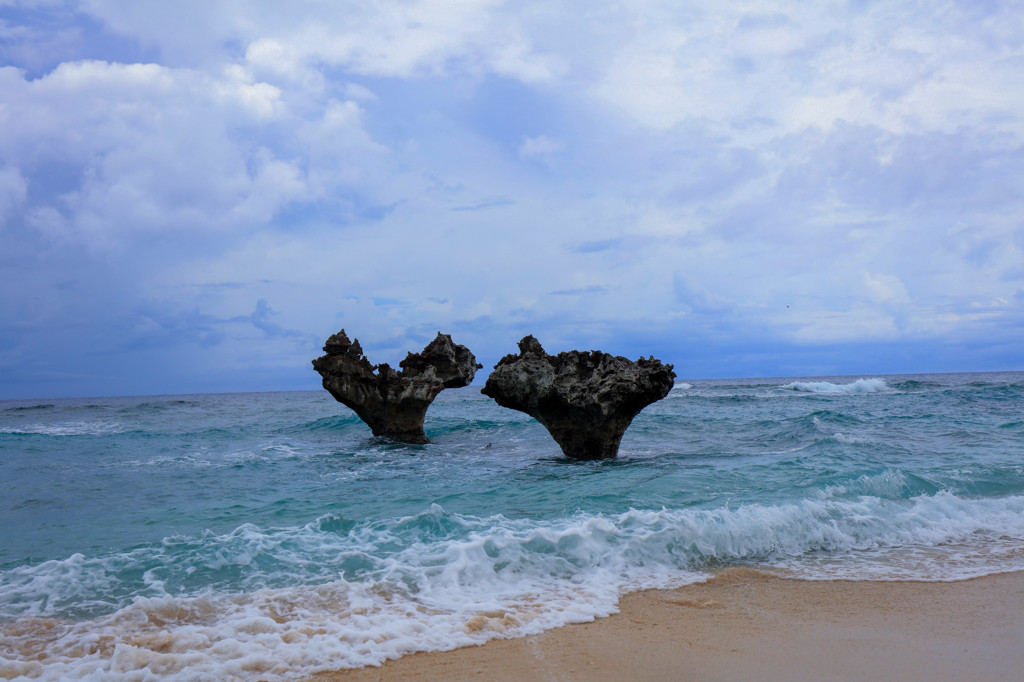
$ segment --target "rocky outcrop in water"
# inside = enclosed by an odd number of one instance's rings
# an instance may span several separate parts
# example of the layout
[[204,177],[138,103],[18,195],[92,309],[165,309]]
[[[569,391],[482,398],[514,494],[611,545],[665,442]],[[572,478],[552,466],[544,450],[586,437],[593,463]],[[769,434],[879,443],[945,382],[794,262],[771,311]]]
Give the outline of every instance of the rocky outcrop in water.
[[408,443],[428,443],[423,427],[426,410],[442,389],[466,386],[473,380],[477,369],[482,368],[468,348],[453,343],[450,335],[440,333],[419,353],[410,353],[400,362],[401,372],[384,363],[373,367],[366,358],[357,340],[351,341],[342,329],[329,338],[323,348],[326,354],[312,361],[314,369],[322,376],[323,387],[337,400],[353,410],[371,429],[374,435],[386,437]]
[[575,459],[606,459],[616,457],[622,436],[635,416],[646,406],[665,397],[672,388],[675,376],[672,365],[664,365],[654,357],[634,361],[598,351],[585,352],[573,351],[560,353],[556,356],[548,355],[532,334],[519,341],[519,355],[507,355],[495,367],[481,391],[502,406],[525,412],[544,425],[567,457]]

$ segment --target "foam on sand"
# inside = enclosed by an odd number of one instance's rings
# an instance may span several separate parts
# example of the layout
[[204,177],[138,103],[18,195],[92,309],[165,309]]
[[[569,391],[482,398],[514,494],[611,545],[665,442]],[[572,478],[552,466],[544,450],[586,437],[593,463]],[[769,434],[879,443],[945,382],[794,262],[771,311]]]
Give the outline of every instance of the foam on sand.
[[710,580],[669,591],[652,590],[624,596],[620,614],[594,622],[555,630],[527,639],[505,640],[449,652],[410,656],[377,668],[326,674],[313,678],[319,682],[356,682],[386,679],[497,679],[528,682],[539,679],[581,680],[660,679],[685,680],[746,680],[895,679],[945,681],[1018,679],[1024,663],[1020,642],[1024,629],[1024,615],[1018,605],[1024,601],[1024,572],[951,583],[835,581],[807,583],[741,567],[721,571]]

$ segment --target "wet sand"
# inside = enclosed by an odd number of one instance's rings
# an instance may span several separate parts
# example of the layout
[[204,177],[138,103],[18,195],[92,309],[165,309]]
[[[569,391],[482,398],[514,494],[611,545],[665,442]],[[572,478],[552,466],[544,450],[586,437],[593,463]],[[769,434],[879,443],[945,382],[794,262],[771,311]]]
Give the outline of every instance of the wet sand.
[[589,623],[566,626],[536,636],[499,640],[451,651],[415,654],[374,667],[325,673],[312,678],[319,682],[401,680],[889,680],[1024,680],[1024,571],[950,583],[818,581],[786,579],[746,569],[728,569],[706,583],[673,590],[651,590],[623,596],[617,615]]

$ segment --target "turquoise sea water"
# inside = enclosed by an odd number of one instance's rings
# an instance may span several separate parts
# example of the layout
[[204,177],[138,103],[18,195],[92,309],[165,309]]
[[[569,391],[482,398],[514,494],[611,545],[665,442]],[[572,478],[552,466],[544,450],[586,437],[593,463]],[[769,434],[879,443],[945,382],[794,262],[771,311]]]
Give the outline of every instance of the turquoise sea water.
[[564,459],[542,426],[520,413],[500,408],[475,387],[444,391],[427,413],[429,445],[411,446],[375,439],[357,418],[323,391],[310,392],[0,401],[0,677],[39,679],[288,679],[321,669],[371,664],[416,650],[449,648],[500,636],[515,636],[610,614],[623,591],[696,582],[722,566],[754,566],[812,579],[951,580],[1024,568],[1024,372],[909,376],[687,381],[635,418],[615,461],[577,463]]

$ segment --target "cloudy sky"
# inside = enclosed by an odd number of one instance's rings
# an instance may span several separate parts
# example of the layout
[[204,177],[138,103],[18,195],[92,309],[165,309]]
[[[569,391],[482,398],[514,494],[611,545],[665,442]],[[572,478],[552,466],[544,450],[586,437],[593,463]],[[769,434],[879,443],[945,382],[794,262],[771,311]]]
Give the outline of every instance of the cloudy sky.
[[373,362],[396,362],[443,330],[470,347],[485,366],[477,381],[528,332],[550,351],[596,348],[634,358],[649,353],[675,364],[679,378],[848,374],[1024,369],[1024,10],[1013,0],[771,2],[438,0],[277,2],[269,0],[0,0],[0,398],[318,388],[310,363],[327,336],[343,327],[360,341]]

